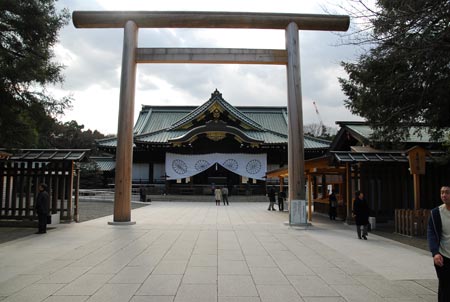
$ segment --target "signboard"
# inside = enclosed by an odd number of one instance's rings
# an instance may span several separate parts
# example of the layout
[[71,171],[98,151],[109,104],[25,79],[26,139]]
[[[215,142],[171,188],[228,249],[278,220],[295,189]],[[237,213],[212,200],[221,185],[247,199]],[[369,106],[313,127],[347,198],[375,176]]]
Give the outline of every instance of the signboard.
[[306,204],[306,200],[291,200],[290,212],[289,214],[290,219],[289,224],[292,225],[307,225],[307,217]]

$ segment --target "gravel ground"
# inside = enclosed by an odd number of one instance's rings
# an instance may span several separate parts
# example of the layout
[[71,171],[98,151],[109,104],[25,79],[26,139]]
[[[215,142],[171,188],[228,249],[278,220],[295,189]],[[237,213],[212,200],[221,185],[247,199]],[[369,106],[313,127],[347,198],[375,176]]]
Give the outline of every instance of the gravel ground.
[[[79,217],[81,222],[82,222],[106,216],[112,215],[114,210],[113,202],[109,201],[81,201],[81,199],[79,203],[80,213]],[[33,234],[37,231],[37,227],[20,227],[0,226],[0,244],[27,236]],[[148,205],[146,204],[136,203],[132,202],[131,205],[132,209],[139,208]],[[50,230],[52,228],[47,228]]]
[[[114,207],[113,202],[109,201],[80,201],[79,205],[80,209],[79,214],[80,222],[88,221],[94,219],[106,216],[112,215],[114,211]],[[148,204],[137,203],[131,202],[131,209],[139,208],[144,206],[148,206]]]
[[[106,216],[113,215],[113,202],[109,201],[80,201],[79,205],[80,209],[80,222],[86,221]],[[377,224],[377,228],[371,233],[384,237],[418,248],[429,251],[426,238],[410,237],[399,235],[394,232],[394,228],[392,224]],[[0,244],[9,241],[24,237],[35,233],[37,228],[23,227],[0,227]],[[132,202],[131,205],[132,209],[143,207],[149,205],[142,203],[138,203]]]

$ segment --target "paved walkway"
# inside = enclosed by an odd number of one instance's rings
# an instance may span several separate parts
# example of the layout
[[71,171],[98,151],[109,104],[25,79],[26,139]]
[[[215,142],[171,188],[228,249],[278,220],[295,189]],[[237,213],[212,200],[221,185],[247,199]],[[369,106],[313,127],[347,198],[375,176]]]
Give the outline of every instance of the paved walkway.
[[437,282],[429,253],[421,250],[370,234],[368,241],[358,240],[354,228],[338,222],[332,223],[320,217],[314,217],[313,226],[305,230],[286,227],[287,213],[266,211],[266,203],[240,203],[217,207],[213,203],[155,202],[149,206],[133,210],[132,217],[138,224],[131,226],[110,226],[111,216],[77,224],[61,225],[44,235],[34,235],[0,244],[0,301],[44,301],[48,302],[95,301],[207,302],[324,301],[436,301]]

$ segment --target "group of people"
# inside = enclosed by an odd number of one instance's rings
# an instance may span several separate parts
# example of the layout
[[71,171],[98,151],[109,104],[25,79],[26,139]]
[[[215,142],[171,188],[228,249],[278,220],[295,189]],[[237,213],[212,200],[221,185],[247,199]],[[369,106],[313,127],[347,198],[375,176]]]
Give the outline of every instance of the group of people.
[[275,211],[274,204],[275,206],[276,198],[278,201],[278,207],[279,211],[284,211],[284,202],[286,198],[286,195],[284,191],[279,191],[277,195],[274,187],[272,187],[274,186],[270,187],[267,193],[268,199],[269,197],[269,205],[268,210],[271,211]]
[[216,202],[216,206],[220,206],[221,200],[223,203],[223,205],[227,205],[228,207],[229,203],[228,198],[229,192],[228,188],[224,186],[225,187],[216,187],[213,192],[214,192],[215,200]]

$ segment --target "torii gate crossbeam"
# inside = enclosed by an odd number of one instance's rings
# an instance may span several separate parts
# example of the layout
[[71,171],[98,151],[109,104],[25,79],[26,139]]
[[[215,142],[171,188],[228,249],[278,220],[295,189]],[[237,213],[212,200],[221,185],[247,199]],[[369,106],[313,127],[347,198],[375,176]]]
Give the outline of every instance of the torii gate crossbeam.
[[[133,158],[133,133],[136,63],[197,63],[240,64],[271,64],[287,66],[288,109],[288,142],[289,200],[305,199],[303,128],[301,83],[300,78],[299,30],[344,31],[348,29],[350,20],[348,16],[337,15],[268,13],[226,12],[175,12],[129,11],[73,11],[73,22],[76,28],[124,28],[124,41],[123,45],[118,134],[117,138],[115,191],[113,224],[131,224],[131,192],[132,184],[131,173]],[[138,28],[235,28],[258,29],[284,29],[286,37],[286,50],[192,48],[188,49],[176,48],[137,48]]]

